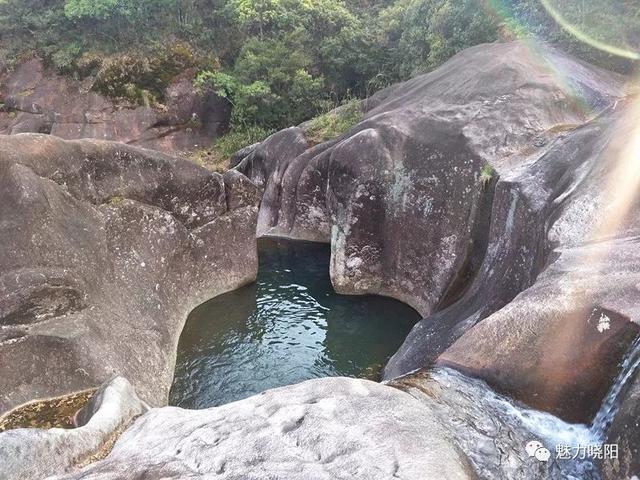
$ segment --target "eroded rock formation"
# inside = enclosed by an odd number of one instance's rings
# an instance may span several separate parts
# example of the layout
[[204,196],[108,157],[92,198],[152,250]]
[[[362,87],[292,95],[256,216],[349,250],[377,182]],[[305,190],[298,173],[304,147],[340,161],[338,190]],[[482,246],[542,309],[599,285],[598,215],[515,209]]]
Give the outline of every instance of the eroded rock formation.
[[252,183],[236,171],[221,176],[184,160],[111,142],[89,141],[65,141],[49,135],[26,134],[0,137],[0,281],[0,414],[31,399],[56,396],[97,386],[115,374],[126,376],[143,399],[153,405],[165,405],[174,370],[177,341],[189,311],[203,301],[254,280],[257,272],[255,232],[257,192]]
[[[194,412],[173,408],[151,409],[123,434],[108,457],[80,471],[76,461],[63,458],[59,479],[89,478],[218,476],[222,478],[444,478],[476,479],[568,478],[562,464],[532,460],[523,453],[523,443],[537,437],[531,412],[526,415],[481,383],[444,368],[401,375],[439,362],[487,380],[492,387],[534,406],[573,420],[589,421],[615,376],[618,363],[636,335],[639,275],[637,207],[633,153],[640,115],[623,93],[623,78],[581,63],[550,48],[515,43],[478,46],[464,52],[436,71],[382,91],[364,103],[365,119],[340,138],[311,147],[301,126],[284,130],[236,155],[237,170],[222,178],[160,156],[94,142],[64,142],[43,136],[28,149],[29,137],[2,138],[0,188],[0,239],[9,247],[1,281],[0,391],[17,392],[2,399],[6,409],[26,396],[85,388],[115,371],[129,377],[146,400],[160,404],[165,398],[180,322],[195,303],[249,279],[255,272],[255,258],[237,254],[255,247],[248,231],[258,216],[258,234],[332,242],[331,276],[338,292],[386,294],[409,303],[425,316],[386,368],[387,386],[361,380],[323,379],[281,388],[230,405]],[[629,451],[620,463],[604,465],[609,478],[632,472],[636,387],[631,388],[609,435]],[[7,360],[24,365],[34,357],[40,367],[26,386],[5,366]],[[253,185],[239,171],[249,175],[263,194],[257,215]],[[122,333],[118,345],[105,341],[116,330]]]
[[[127,478],[183,478],[260,479],[267,478],[349,480],[356,478],[422,480],[426,479],[503,480],[567,479],[581,466],[571,460],[542,462],[530,457],[524,447],[531,439],[553,448],[553,428],[566,440],[573,436],[577,442],[587,430],[582,427],[574,428],[545,413],[521,410],[506,399],[492,392],[486,384],[445,368],[403,377],[387,385],[357,379],[335,378],[318,379],[268,391],[241,401],[214,408],[193,411],[170,407],[151,410],[144,414],[119,438],[109,456],[93,454],[96,442],[114,421],[103,426],[108,409],[112,416],[127,418],[130,407],[136,411],[146,409],[134,396],[128,395],[95,401],[87,424],[74,431],[42,432],[23,430],[0,433],[0,460],[19,442],[23,449],[9,463],[15,470],[6,470],[9,479],[18,478],[25,480],[55,472],[63,475],[51,477],[60,480],[82,479],[103,480]],[[60,445],[73,445],[54,465],[38,460],[32,462],[39,470],[19,462],[27,457],[44,458]],[[103,387],[102,392],[115,394],[129,385],[121,378]],[[87,438],[84,449],[77,440]],[[83,461],[91,453],[94,463]]]
[[[521,170],[513,181],[525,192],[550,192],[551,198],[539,198],[529,195],[530,206],[536,200],[550,210],[544,216],[546,225],[544,242],[549,251],[548,264],[538,276],[535,283],[503,308],[469,330],[440,357],[439,361],[486,379],[494,386],[539,408],[545,409],[575,421],[588,421],[593,417],[617,372],[619,362],[639,332],[635,322],[640,318],[640,250],[637,237],[640,233],[639,206],[635,186],[625,189],[625,182],[636,173],[637,151],[629,152],[627,147],[634,144],[640,119],[640,112],[627,102],[621,102],[616,108],[552,144],[547,153]],[[555,170],[563,163],[567,168],[562,173]]]
[[196,70],[187,71],[175,78],[166,90],[165,109],[148,106],[130,105],[122,101],[118,102],[90,90],[90,85],[55,73],[45,68],[40,60],[32,59],[19,65],[16,70],[0,77],[0,101],[4,104],[0,116],[0,134],[33,133],[47,133],[66,139],[90,138],[116,141],[166,152],[184,152],[196,150],[207,146],[227,128],[230,114],[230,107],[227,101],[212,94],[199,95],[191,84]]
[[[464,51],[433,72],[381,91],[365,103],[365,119],[340,138],[309,148],[302,127],[285,130],[246,151],[236,168],[250,176],[263,190],[258,233],[332,242],[331,278],[337,291],[352,294],[374,293],[391,296],[408,303],[425,316],[384,370],[387,379],[433,364],[444,351],[441,361],[488,380],[491,384],[539,408],[547,409],[576,421],[592,417],[616,372],[617,364],[638,331],[634,324],[638,249],[633,239],[634,221],[622,233],[591,234],[601,215],[609,215],[606,195],[616,174],[614,166],[626,135],[614,137],[616,130],[635,126],[624,97],[624,78],[577,61],[549,47],[517,43],[482,45]],[[480,323],[451,350],[446,350],[469,329]],[[607,235],[617,236],[605,244],[598,243]],[[623,271],[632,273],[619,282]]]
[[[445,478],[455,480],[478,479],[468,458],[439,418],[429,414],[428,401],[420,401],[398,389],[364,380],[340,378],[328,378],[308,381],[297,385],[276,389],[224,406],[197,411],[168,408],[152,410],[137,421],[119,440],[109,457],[79,472],[55,478],[60,480],[87,478],[98,480],[151,477],[156,478],[214,477],[224,479],[268,478],[345,480],[357,478],[378,479],[400,478],[408,480]],[[534,465],[524,470],[544,472],[544,466]]]
[[[490,218],[502,214],[520,240],[512,242],[519,248],[535,233],[525,223],[535,223],[520,203],[509,217],[511,197],[521,195],[504,184],[496,194],[506,197],[504,212],[490,212],[496,179],[503,169],[513,169],[544,149],[544,145],[568,128],[585,122],[594,111],[578,104],[578,95],[593,109],[605,109],[619,95],[620,79],[612,74],[583,65],[551,49],[541,49],[538,55],[519,43],[480,46],[466,50],[434,72],[384,90],[366,101],[366,118],[344,136],[309,149],[302,129],[294,128],[279,132],[252,150],[237,166],[264,189],[258,234],[329,241],[335,246],[331,274],[337,290],[347,293],[376,293],[399,298],[426,315],[454,302],[463,293],[483,257],[490,234]],[[499,289],[503,304],[530,282],[532,266],[539,262],[535,239],[526,260]],[[573,72],[574,78],[561,82],[554,78],[552,67]]]
[[618,457],[605,459],[602,466],[603,478],[607,480],[629,479],[640,472],[640,377],[635,371],[635,377],[626,378],[627,383],[624,387],[624,395],[619,400],[621,404],[613,406],[618,408],[607,431],[606,443],[618,446]]
[[6,480],[38,480],[62,473],[91,463],[106,456],[121,433],[140,415],[149,409],[138,397],[134,389],[128,381],[121,377],[116,377],[101,387],[89,402],[77,416],[83,421],[74,429],[45,429],[22,428],[0,433],[0,477]]

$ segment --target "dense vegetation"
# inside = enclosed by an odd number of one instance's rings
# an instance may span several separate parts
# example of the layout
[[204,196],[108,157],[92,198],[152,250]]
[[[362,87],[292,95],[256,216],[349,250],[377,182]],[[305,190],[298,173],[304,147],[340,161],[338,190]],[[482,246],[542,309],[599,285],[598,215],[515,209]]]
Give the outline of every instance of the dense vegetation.
[[[191,67],[198,71],[197,86],[201,89],[213,89],[233,103],[232,136],[227,141],[226,150],[261,138],[273,130],[304,121],[352,99],[365,97],[386,85],[434,68],[465,47],[506,37],[536,35],[559,44],[590,61],[619,70],[629,69],[630,62],[603,53],[577,41],[556,23],[538,0],[0,0],[0,55],[5,67],[27,55],[39,55],[61,72],[81,78],[92,77],[95,91],[137,102],[161,103],[164,90],[173,76]],[[604,2],[597,0],[574,0],[561,2],[564,17],[596,39],[625,46],[638,45],[640,32],[639,0]],[[319,121],[332,122],[330,116]]]

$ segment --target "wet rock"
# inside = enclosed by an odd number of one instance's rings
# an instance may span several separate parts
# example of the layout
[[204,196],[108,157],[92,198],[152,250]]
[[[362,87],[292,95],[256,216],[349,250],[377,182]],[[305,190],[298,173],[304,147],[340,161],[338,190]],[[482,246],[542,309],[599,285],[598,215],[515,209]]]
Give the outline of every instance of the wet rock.
[[122,377],[117,377],[101,387],[94,395],[82,413],[84,422],[80,428],[66,430],[57,428],[48,430],[31,428],[16,429],[0,433],[0,477],[7,480],[37,480],[68,471],[106,456],[117,438],[135,418],[147,410],[146,405],[139,399],[130,383]]
[[138,419],[119,439],[109,456],[83,468],[82,464],[64,468],[69,474],[53,477],[57,480],[86,479],[207,477],[264,479],[269,478],[340,479],[363,478],[523,480],[569,479],[596,480],[591,462],[556,459],[553,454],[547,463],[530,456],[526,447],[532,440],[553,451],[557,443],[590,444],[592,440],[589,430],[583,425],[569,425],[547,413],[528,410],[493,392],[484,382],[468,378],[453,370],[439,368],[402,377],[386,385],[363,380],[340,378],[319,379],[268,391],[241,401],[210,409],[193,411],[170,407],[151,410]]
[[210,409],[194,411],[168,407],[151,410],[139,419],[123,434],[108,457],[80,471],[54,478],[60,480],[78,478],[93,479],[214,477],[224,479],[264,479],[269,478],[306,479],[432,479],[439,478],[469,480],[477,478],[466,457],[455,445],[440,421],[425,413],[424,406],[410,395],[394,388],[364,380],[340,378],[326,378],[268,391],[241,401]]
[[[486,480],[565,480],[570,479],[599,480],[594,465],[588,460],[582,462],[556,458],[555,446],[564,444],[589,445],[595,442],[588,428],[583,425],[570,425],[547,413],[528,409],[505,397],[495,393],[485,382],[469,378],[454,370],[446,368],[436,368],[429,371],[422,371],[395,379],[388,384],[407,392],[421,402],[428,414],[444,424],[461,452],[466,454],[479,478]],[[526,447],[530,441],[536,441],[551,453],[549,461],[544,462],[530,456]]]
[[0,418],[0,432],[7,430],[21,428],[73,428],[75,425],[75,418],[77,413],[85,406],[95,393],[96,389],[90,389],[84,391],[44,400],[38,400],[24,404],[17,408],[12,410]]
[[[610,232],[594,237],[591,230],[608,211],[606,193],[611,190],[621,138],[629,137],[636,122],[628,117],[629,106],[622,100],[624,78],[583,63],[542,44],[533,51],[527,45],[517,42],[476,46],[459,54],[435,71],[381,91],[365,102],[365,118],[340,138],[306,149],[298,128],[281,131],[250,152],[237,168],[265,186],[257,233],[332,242],[331,277],[335,289],[344,294],[384,294],[408,303],[424,315],[383,371],[385,380],[431,365],[450,347],[440,360],[489,381],[495,387],[537,407],[553,411],[568,419],[585,421],[595,413],[616,372],[618,361],[636,334],[634,305],[628,299],[636,298],[637,248],[633,228],[603,243]],[[609,329],[599,329],[600,315],[608,317]]]
[[602,471],[604,480],[612,480],[629,479],[640,474],[640,376],[636,373],[628,379],[618,409],[614,414],[610,427],[606,433],[605,444],[617,445],[618,451],[617,458],[605,458],[602,463]]
[[126,375],[144,400],[153,405],[165,405],[173,376],[177,341],[189,310],[210,298],[255,280],[257,270],[257,253],[254,233],[257,215],[255,186],[236,172],[223,178],[191,163],[148,150],[144,150],[115,143],[85,140],[69,142],[47,135],[0,136],[0,241],[3,251],[0,262],[0,414],[31,399],[54,397],[95,387],[115,375]]
[[227,101],[212,94],[201,95],[195,90],[192,81],[197,72],[191,69],[175,78],[167,88],[164,107],[131,105],[123,101],[116,101],[91,91],[85,83],[55,73],[45,68],[39,59],[31,59],[19,65],[15,70],[0,77],[0,99],[5,104],[0,114],[0,134],[35,133],[47,133],[66,139],[90,138],[116,141],[167,152],[183,152],[192,151],[207,145],[227,129],[230,115],[230,106]]

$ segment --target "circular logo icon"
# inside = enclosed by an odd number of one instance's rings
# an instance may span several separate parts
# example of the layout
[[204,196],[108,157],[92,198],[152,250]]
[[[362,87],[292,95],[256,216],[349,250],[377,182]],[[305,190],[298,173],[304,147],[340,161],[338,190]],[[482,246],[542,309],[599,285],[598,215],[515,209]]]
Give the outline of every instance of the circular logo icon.
[[532,440],[527,443],[525,448],[527,453],[530,457],[534,457],[538,449],[543,448],[543,444],[540,442],[536,440]]
[[550,458],[551,454],[549,450],[547,448],[543,447],[542,448],[538,448],[535,453],[535,458],[540,461],[543,462],[547,462]]

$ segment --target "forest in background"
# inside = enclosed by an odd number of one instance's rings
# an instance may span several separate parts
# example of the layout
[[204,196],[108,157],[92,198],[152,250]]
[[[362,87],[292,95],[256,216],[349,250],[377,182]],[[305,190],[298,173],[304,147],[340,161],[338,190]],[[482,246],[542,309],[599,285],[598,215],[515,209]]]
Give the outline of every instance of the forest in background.
[[[201,89],[211,89],[228,98],[233,106],[230,134],[220,141],[227,152],[266,137],[271,132],[315,117],[335,128],[338,122],[319,117],[339,105],[350,105],[388,85],[435,68],[462,49],[476,44],[532,35],[554,43],[585,60],[613,70],[629,72],[633,63],[598,51],[573,38],[554,21],[539,0],[0,0],[0,61],[3,69],[11,69],[15,63],[35,55],[63,74],[90,81],[92,90],[133,103],[162,105],[164,90],[173,77],[191,68],[197,71],[196,86]],[[640,0],[605,2],[598,0],[562,1],[564,16],[598,40],[626,46],[637,46],[640,33]]]

